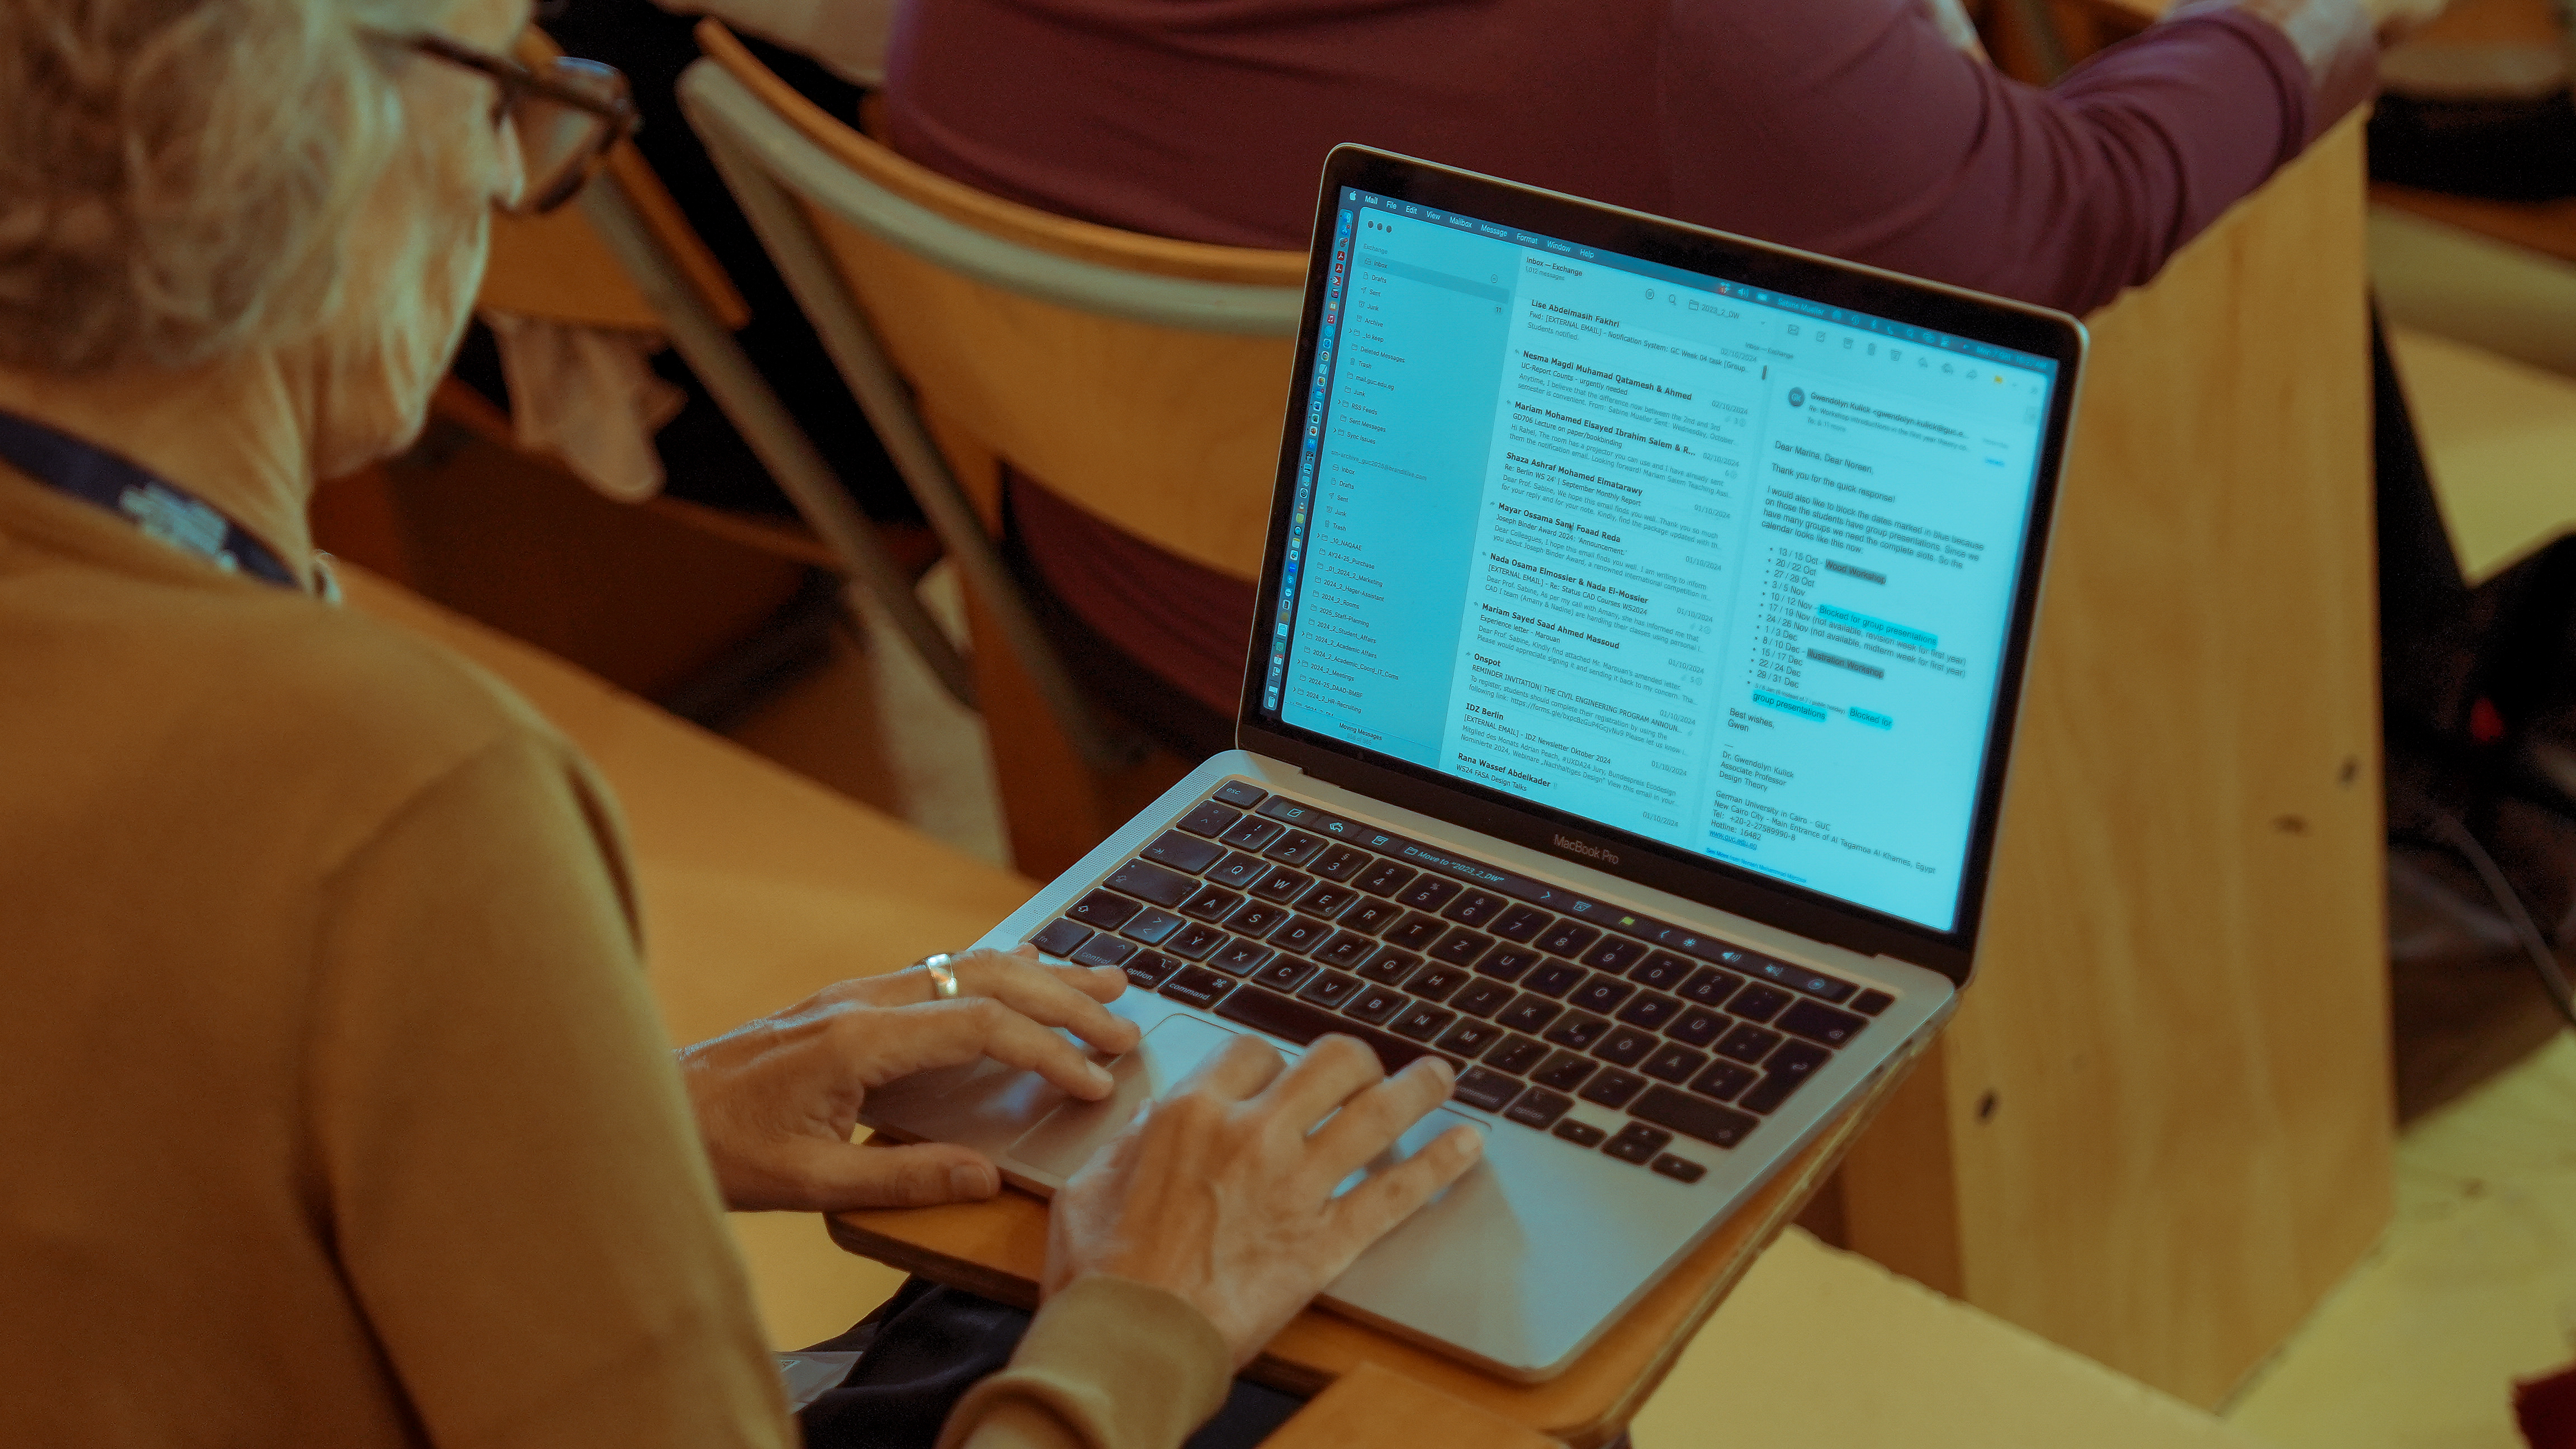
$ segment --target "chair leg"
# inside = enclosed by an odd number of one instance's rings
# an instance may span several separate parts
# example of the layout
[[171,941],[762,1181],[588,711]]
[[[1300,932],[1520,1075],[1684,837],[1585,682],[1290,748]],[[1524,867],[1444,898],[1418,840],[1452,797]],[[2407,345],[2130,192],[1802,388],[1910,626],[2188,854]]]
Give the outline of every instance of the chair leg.
[[[1107,768],[1090,765],[1060,724],[989,605],[970,581],[966,588],[976,692],[985,723],[994,775],[1017,869],[1036,880],[1053,879],[1196,764],[1156,747],[1133,764]],[[926,429],[992,537],[1002,530],[999,459],[951,419],[926,404],[919,409]]]

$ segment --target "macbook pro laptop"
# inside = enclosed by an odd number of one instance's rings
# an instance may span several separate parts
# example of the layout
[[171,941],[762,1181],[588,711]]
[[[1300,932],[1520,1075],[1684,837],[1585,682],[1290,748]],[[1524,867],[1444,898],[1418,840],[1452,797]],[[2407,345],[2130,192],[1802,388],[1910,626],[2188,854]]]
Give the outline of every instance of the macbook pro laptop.
[[1926,1041],[1970,979],[2054,495],[2086,337],[2072,317],[1348,145],[1325,168],[1235,750],[1213,757],[984,937],[1130,973],[1116,1010],[1145,1029],[1108,1102],[1089,1105],[996,1062],[923,1075],[875,1095],[865,1120],[895,1137],[963,1141],[994,1156],[1009,1181],[1044,1195],[1233,1033],[1259,1034],[1291,1055],[1327,1032],[1359,1037],[1393,1070],[1427,1052],[1454,1064],[1456,1095],[1396,1146],[1400,1156],[1463,1120],[1486,1135],[1482,1162],[1328,1287],[1326,1305],[1508,1377],[1539,1380],[1563,1368],[1847,1104]]

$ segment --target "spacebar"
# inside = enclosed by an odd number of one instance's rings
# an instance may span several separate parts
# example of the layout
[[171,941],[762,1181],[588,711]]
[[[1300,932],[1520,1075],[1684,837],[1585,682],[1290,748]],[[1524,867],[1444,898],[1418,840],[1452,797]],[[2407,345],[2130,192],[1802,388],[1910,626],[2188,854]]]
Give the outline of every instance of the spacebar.
[[1352,1036],[1371,1048],[1390,1075],[1424,1055],[1440,1055],[1426,1045],[1377,1029],[1306,1002],[1294,1000],[1251,985],[1240,986],[1212,1008],[1215,1014],[1303,1046],[1328,1033]]

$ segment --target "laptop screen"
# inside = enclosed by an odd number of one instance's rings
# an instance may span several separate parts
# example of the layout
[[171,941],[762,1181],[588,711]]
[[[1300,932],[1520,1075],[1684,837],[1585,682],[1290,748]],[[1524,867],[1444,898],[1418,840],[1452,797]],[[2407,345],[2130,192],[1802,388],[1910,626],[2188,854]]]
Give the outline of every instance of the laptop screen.
[[1938,931],[1956,925],[2058,365],[2047,358],[1345,186],[1338,205],[1272,638],[1255,646],[1259,713],[1269,720]]

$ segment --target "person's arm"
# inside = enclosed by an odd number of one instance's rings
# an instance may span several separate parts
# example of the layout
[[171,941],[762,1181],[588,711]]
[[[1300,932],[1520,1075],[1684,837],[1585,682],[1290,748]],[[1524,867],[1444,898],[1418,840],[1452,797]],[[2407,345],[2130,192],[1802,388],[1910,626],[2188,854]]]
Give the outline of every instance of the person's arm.
[[1661,78],[1675,214],[1751,235],[2082,313],[2149,279],[2175,251],[2369,94],[2373,82],[2370,14],[2354,0],[2204,0],[2085,63],[2046,91],[2012,81],[1952,45],[1919,0],[1671,0],[1672,35]]
[[504,737],[423,788],[324,883],[315,992],[305,1029],[310,1209],[431,1442],[442,1444],[780,1449],[795,1442],[783,1395],[638,963],[615,827],[604,796],[555,741],[524,732]]

